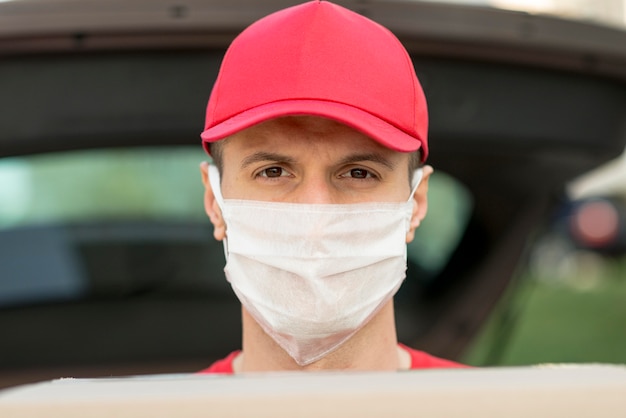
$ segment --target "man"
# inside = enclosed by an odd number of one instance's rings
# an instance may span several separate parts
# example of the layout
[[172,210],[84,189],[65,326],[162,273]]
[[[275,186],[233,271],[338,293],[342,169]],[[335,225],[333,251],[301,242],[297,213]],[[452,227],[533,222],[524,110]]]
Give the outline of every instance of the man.
[[229,373],[288,370],[395,370],[431,367],[455,367],[460,365],[413,350],[397,343],[392,298],[406,275],[406,245],[427,213],[427,189],[432,167],[422,165],[428,155],[426,101],[407,52],[391,32],[362,16],[327,1],[313,1],[275,13],[253,24],[235,39],[225,56],[209,101],[203,141],[216,166],[202,165],[206,211],[214,227],[215,239],[223,240],[227,259],[225,273],[242,304],[243,348],[211,366],[205,373]]

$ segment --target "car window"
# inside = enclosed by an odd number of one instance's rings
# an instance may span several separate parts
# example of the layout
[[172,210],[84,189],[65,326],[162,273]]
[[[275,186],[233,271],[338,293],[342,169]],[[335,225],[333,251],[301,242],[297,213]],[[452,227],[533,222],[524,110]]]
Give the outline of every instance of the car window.
[[[199,146],[177,146],[171,147],[84,150],[7,158],[0,160],[0,248],[5,249],[0,257],[0,307],[100,296],[125,295],[146,288],[213,291],[228,292],[222,271],[224,261],[220,243],[213,241],[211,227],[203,208],[199,164],[209,158]],[[409,280],[429,284],[446,265],[463,234],[472,210],[471,196],[460,182],[441,171],[432,175],[429,191],[429,214],[416,233],[416,239],[408,246]],[[177,270],[159,280],[169,283],[164,285],[155,278],[172,266]],[[202,265],[201,260],[210,260],[209,265]],[[166,259],[172,261],[163,267]]]
[[428,273],[428,277],[435,277],[444,268],[460,241],[465,231],[472,213],[473,205],[471,193],[464,187],[462,183],[444,172],[435,171],[431,177],[429,185],[428,202],[429,207],[427,216],[416,232],[415,239],[408,246],[408,258],[417,264]]
[[198,167],[200,162],[207,159],[201,148],[186,147],[166,148],[140,148],[79,151],[11,158],[0,161],[0,201],[4,202],[0,208],[0,228],[56,222],[72,222],[94,219],[109,219],[135,217],[148,218],[202,218],[203,212],[201,203],[202,189]]

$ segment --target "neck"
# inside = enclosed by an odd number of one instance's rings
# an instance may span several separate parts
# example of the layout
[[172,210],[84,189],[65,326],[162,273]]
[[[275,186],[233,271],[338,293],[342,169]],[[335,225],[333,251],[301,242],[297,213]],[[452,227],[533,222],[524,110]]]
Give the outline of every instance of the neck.
[[242,307],[243,341],[243,348],[242,353],[235,363],[235,372],[285,371],[358,370],[397,370],[405,367],[405,359],[402,352],[398,349],[393,306],[393,300],[390,300],[369,322],[347,341],[334,351],[323,358],[311,364],[304,366],[300,366],[270,337],[263,330],[246,309]]

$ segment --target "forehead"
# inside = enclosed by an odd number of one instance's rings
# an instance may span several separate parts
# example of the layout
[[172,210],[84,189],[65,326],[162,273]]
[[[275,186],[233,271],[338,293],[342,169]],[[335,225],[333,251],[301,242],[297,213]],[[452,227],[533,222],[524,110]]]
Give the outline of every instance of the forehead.
[[361,132],[339,122],[326,118],[314,116],[290,116],[269,120],[241,131],[222,141],[221,148],[232,158],[236,158],[238,154],[242,154],[262,148],[272,148],[285,147],[294,152],[315,149],[315,152],[328,154],[353,151],[378,153],[383,154],[391,158],[395,157],[399,159],[405,158],[406,154],[388,149]]

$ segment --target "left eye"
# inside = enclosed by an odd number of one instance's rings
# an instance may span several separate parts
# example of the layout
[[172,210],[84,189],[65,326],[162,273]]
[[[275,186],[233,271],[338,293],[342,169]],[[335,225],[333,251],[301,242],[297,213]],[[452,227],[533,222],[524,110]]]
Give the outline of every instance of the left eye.
[[361,179],[365,179],[366,178],[371,177],[371,173],[368,171],[364,169],[354,168],[356,169],[351,169],[349,172],[349,176],[353,178]]

